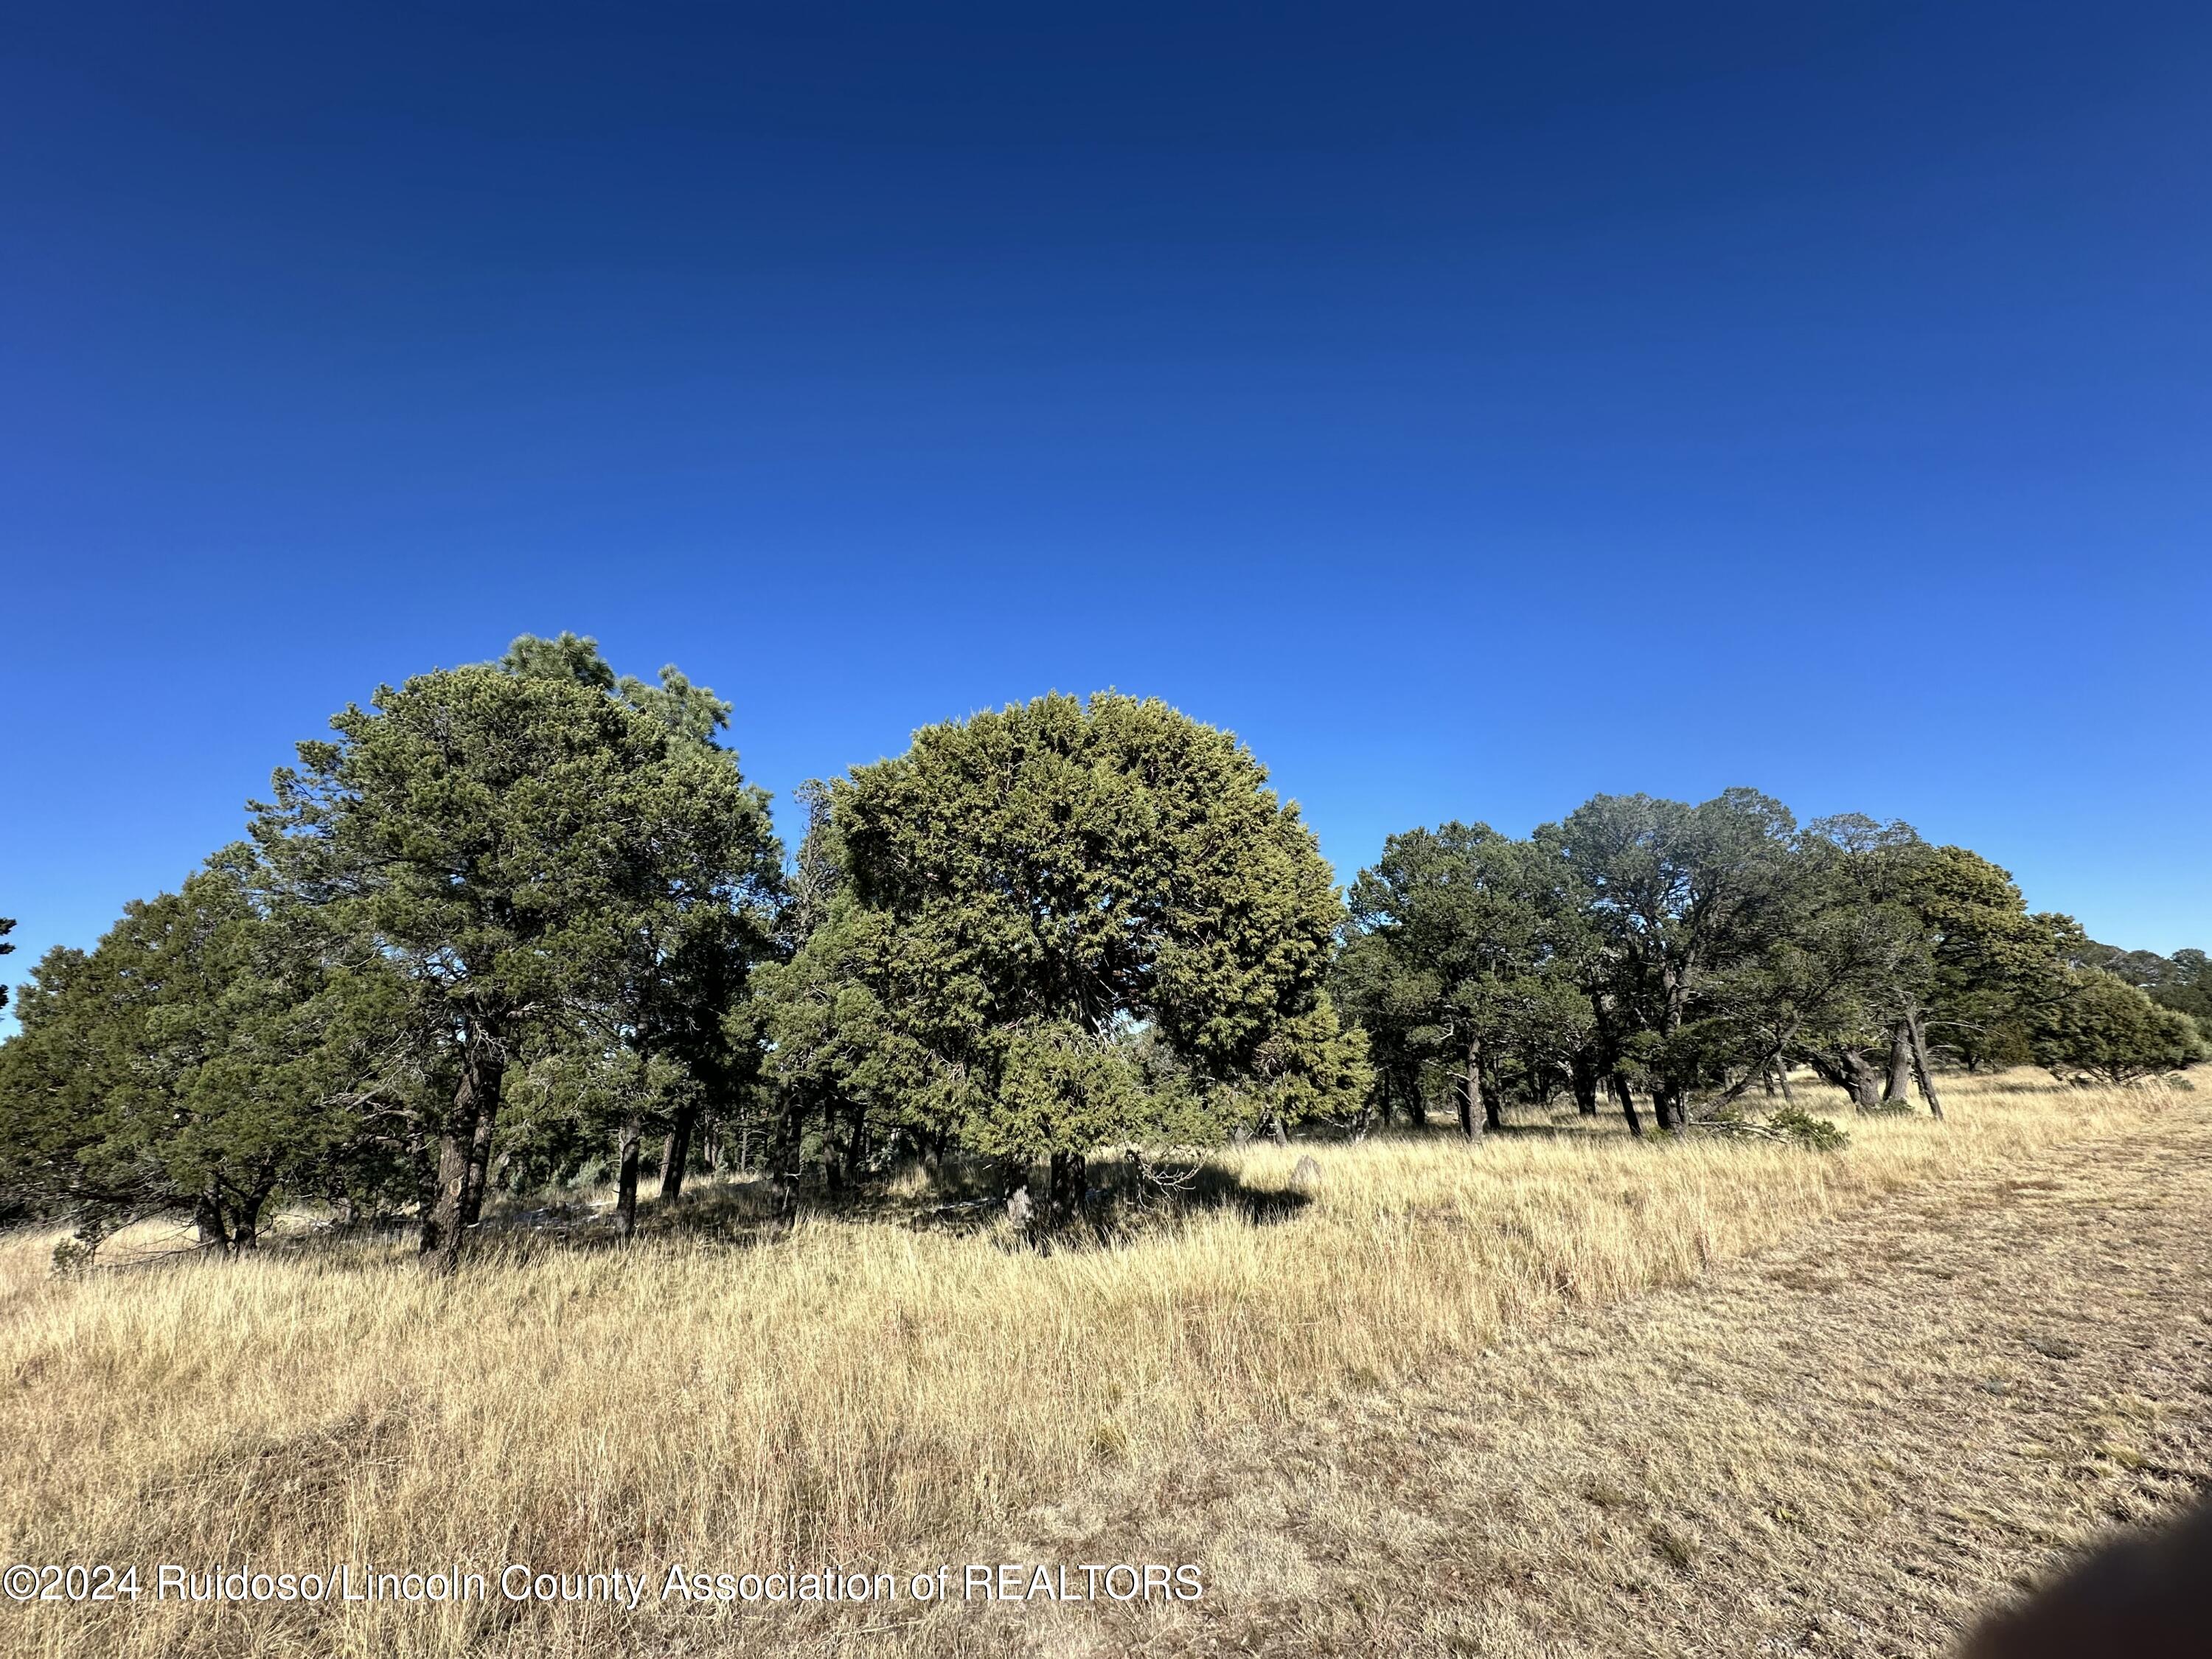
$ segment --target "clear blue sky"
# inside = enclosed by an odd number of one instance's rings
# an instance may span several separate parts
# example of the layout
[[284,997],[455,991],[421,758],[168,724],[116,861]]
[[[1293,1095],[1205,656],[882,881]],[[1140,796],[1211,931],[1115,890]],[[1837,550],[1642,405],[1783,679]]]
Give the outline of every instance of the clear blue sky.
[[593,632],[625,671],[675,661],[731,698],[747,770],[774,790],[902,748],[912,726],[1054,688],[1156,693],[1248,738],[1348,876],[1392,830],[1456,815],[1521,833],[1601,789],[1698,797],[1747,782],[1808,814],[1859,808],[1984,850],[2105,939],[2164,950],[2212,941],[2206,650],[2212,607],[2212,12],[2201,5],[1773,5],[781,7],[18,6],[0,47],[0,912],[21,917],[15,976],[51,942],[91,940],[128,897],[171,884],[242,823],[242,803],[337,706],[416,670],[493,656],[520,630]]

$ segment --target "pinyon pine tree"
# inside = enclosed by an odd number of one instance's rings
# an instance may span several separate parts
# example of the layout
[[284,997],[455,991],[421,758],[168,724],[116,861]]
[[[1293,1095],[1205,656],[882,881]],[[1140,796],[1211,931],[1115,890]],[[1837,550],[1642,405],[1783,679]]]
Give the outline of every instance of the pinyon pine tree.
[[533,1033],[593,1030],[611,1044],[658,1031],[659,1011],[641,1000],[658,957],[693,915],[730,911],[772,853],[763,799],[726,754],[575,676],[515,673],[488,665],[426,673],[333,717],[336,740],[301,743],[299,768],[281,769],[253,830],[291,899],[329,910],[376,943],[413,982],[434,1037],[447,1048],[456,1086],[438,1131],[436,1192],[424,1215],[422,1246],[434,1268],[450,1273],[483,1200],[507,1071]]

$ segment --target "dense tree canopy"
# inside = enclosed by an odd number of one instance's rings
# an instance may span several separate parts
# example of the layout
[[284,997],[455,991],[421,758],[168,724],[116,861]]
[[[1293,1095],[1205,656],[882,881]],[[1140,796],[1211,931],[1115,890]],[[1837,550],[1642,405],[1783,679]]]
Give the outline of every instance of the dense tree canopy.
[[2176,1070],[2212,1053],[2193,1021],[2185,1013],[2159,1005],[2122,979],[2094,969],[2070,969],[2066,973],[2063,994],[2052,999],[2039,1017],[2031,1047],[2037,1060],[2061,1076],[2078,1074],[2118,1085],[2157,1072]]
[[1361,874],[1348,896],[1352,934],[1337,970],[1340,992],[1375,1042],[1379,1082],[1403,1095],[1418,1091],[1420,1068],[1429,1065],[1456,1076],[1462,1129],[1472,1138],[1497,1125],[1502,1092],[1501,1066],[1510,1054],[1534,1075],[1568,1074],[1595,1035],[1595,1009],[1586,983],[1596,939],[1590,919],[1571,898],[1572,875],[1541,848],[1505,837],[1486,825],[1451,824],[1390,837],[1379,864]]
[[830,813],[846,886],[822,927],[775,979],[775,1068],[787,1085],[858,1103],[896,1102],[907,1120],[986,1153],[1054,1158],[1056,1197],[1065,1205],[1085,1155],[1101,1143],[1167,1133],[1200,1138],[1354,1105],[1364,1078],[1358,1042],[1341,1030],[1324,985],[1340,912],[1329,872],[1308,829],[1266,786],[1265,769],[1231,737],[1155,702],[1100,694],[1087,703],[1058,695],[919,732],[908,755],[858,769],[832,791]]
[[663,725],[719,787],[702,800],[720,831],[678,853],[635,902],[621,957],[597,998],[586,998],[573,1009],[580,1038],[551,1070],[574,1098],[591,1098],[616,1141],[617,1231],[625,1237],[635,1229],[642,1136],[649,1129],[664,1133],[662,1195],[678,1196],[699,1120],[726,1111],[757,1072],[758,1046],[735,1036],[726,1014],[744,1000],[751,968],[775,954],[776,910],[781,896],[781,847],[769,828],[766,795],[742,783],[736,757],[718,744],[732,706],[668,665],[655,686],[611,672],[592,640],[566,632],[552,641],[522,635],[500,665],[510,675],[574,684],[609,696]]
[[[1536,1099],[1565,1085],[1586,1112],[1608,1092],[1638,1132],[1638,1096],[1648,1096],[1661,1128],[1733,1119],[1747,1090],[1789,1097],[1792,1069],[1808,1066],[1867,1110],[1904,1108],[1915,1091],[1940,1116],[1939,1065],[2038,1062],[2118,1080],[2182,1065],[2197,1057],[2187,1021],[2170,1021],[2142,991],[2086,961],[2094,952],[2068,917],[2029,913],[2008,872],[1963,848],[1930,846],[1905,825],[1846,814],[1800,828],[1779,802],[1735,789],[1701,805],[1603,795],[1522,842],[1455,823],[1390,837],[1382,860],[1352,884],[1349,939],[1335,969],[1340,998],[1372,1038],[1383,1109],[1450,1096],[1470,1133],[1486,1107],[1494,1124],[1502,1087]],[[2156,970],[2160,985],[2194,985],[2192,952]]]
[[21,1034],[0,1048],[0,1149],[10,1188],[51,1212],[70,1216],[94,1234],[137,1217],[168,1211],[190,1212],[207,1242],[251,1249],[273,1194],[340,1198],[389,1166],[366,1154],[372,1117],[414,1086],[404,991],[374,950],[284,927],[250,885],[257,870],[246,848],[228,849],[173,893],[137,902],[90,952],[58,947],[40,962],[21,1006]]
[[424,1212],[423,1246],[450,1268],[483,1201],[507,1069],[536,1041],[566,1042],[572,1054],[629,1067],[619,1115],[641,1118],[661,1088],[648,1062],[656,1046],[678,1047],[698,1034],[686,1006],[696,960],[774,888],[780,861],[763,797],[704,737],[580,675],[475,667],[425,674],[333,718],[336,739],[300,744],[301,766],[276,773],[274,801],[258,809],[253,831],[290,903],[331,915],[374,939],[416,988],[426,1017],[449,1052],[456,1088],[433,1126],[439,1148],[436,1198]]

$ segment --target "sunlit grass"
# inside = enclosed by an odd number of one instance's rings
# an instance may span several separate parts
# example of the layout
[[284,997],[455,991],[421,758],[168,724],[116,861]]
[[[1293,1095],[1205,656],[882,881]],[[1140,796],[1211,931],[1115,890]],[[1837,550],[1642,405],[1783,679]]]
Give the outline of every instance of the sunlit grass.
[[[622,1562],[929,1561],[1109,1462],[1166,1452],[1229,1420],[1284,1421],[1334,1392],[1389,1387],[1443,1350],[1475,1346],[1559,1309],[1692,1278],[1705,1266],[1899,1188],[2047,1153],[2102,1126],[2161,1109],[2159,1092],[2063,1090],[2019,1077],[1951,1084],[1948,1121],[1838,1114],[1852,1145],[1826,1155],[1761,1140],[1632,1141],[1608,1121],[1497,1135],[1474,1149],[1444,1136],[1225,1151],[1209,1177],[1215,1188],[1287,1195],[1296,1160],[1310,1150],[1322,1169],[1309,1200],[1198,1207],[1100,1247],[1035,1254],[1004,1231],[911,1225],[897,1206],[870,1219],[810,1218],[788,1237],[758,1243],[742,1194],[705,1192],[686,1211],[733,1224],[659,1228],[626,1250],[546,1243],[489,1251],[453,1282],[417,1273],[404,1243],[298,1243],[235,1264],[194,1260],[61,1280],[49,1272],[53,1237],[18,1236],[0,1249],[0,1556],[9,1561],[225,1562],[300,1571],[343,1559],[412,1567],[521,1561],[572,1571]],[[171,1655],[312,1640],[316,1650],[374,1656],[459,1650],[501,1608],[161,1610],[92,1613],[0,1611],[21,1651]],[[111,1243],[103,1260],[181,1243],[151,1231]]]

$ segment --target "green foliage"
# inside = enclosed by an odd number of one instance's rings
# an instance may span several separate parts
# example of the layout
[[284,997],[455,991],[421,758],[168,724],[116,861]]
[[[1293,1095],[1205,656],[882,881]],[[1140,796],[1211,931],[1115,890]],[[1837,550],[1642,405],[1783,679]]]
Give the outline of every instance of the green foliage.
[[[665,1128],[686,1115],[728,1111],[757,1077],[759,1046],[727,1024],[727,1012],[744,1000],[753,966],[775,955],[777,909],[781,898],[781,846],[769,829],[765,794],[744,784],[735,755],[717,746],[714,734],[726,728],[731,705],[667,665],[657,687],[613,674],[592,640],[565,632],[554,641],[520,635],[500,665],[510,675],[574,683],[656,721],[695,753],[720,786],[721,836],[696,837],[632,899],[624,961],[597,994],[573,1000],[552,1041],[560,1051],[540,1059],[532,1069],[534,1149],[544,1155],[556,1142],[574,1140],[554,1127],[562,1114],[577,1127],[602,1134]],[[577,1163],[572,1151],[557,1160],[564,1167]]]
[[1011,1153],[1085,1152],[1105,1140],[1139,1138],[1170,1119],[1194,1137],[1352,1108],[1366,1082],[1359,1038],[1341,1030],[1323,987],[1339,911],[1328,869],[1304,825],[1266,788],[1264,769],[1230,737],[1157,703],[1101,693],[1087,704],[1058,695],[919,732],[908,755],[859,769],[832,788],[828,813],[844,883],[825,920],[787,966],[764,975],[775,1073],[782,1085],[829,1101],[876,1101],[913,1121],[981,1149]]
[[[653,1079],[653,1057],[684,1061],[697,1081],[726,1080],[750,1059],[731,1050],[720,1014],[769,940],[781,860],[761,792],[744,780],[733,755],[707,740],[726,707],[669,672],[659,692],[611,678],[587,640],[518,641],[512,669],[477,666],[424,674],[333,718],[337,740],[300,744],[301,767],[280,770],[253,828],[289,898],[372,940],[412,987],[425,1040],[444,1049],[454,1087],[451,1106],[416,1127],[440,1141],[441,1216],[425,1235],[449,1262],[481,1197],[507,1067],[554,1050],[584,1057],[626,1048],[638,1079]],[[582,1085],[580,1060],[565,1068],[571,1104],[618,1103],[634,1146],[642,1116],[671,1101],[668,1091]]]
[[2212,1048],[2186,1014],[2158,1005],[2138,988],[2099,969],[2069,969],[2063,994],[2041,1013],[2032,1043],[2036,1061],[2062,1077],[2085,1075],[2117,1085],[2212,1058]]
[[1767,1125],[1792,1139],[1815,1151],[1838,1151],[1849,1145],[1849,1136],[1830,1120],[1814,1117],[1795,1105],[1782,1108],[1768,1115]]
[[1939,1053],[1973,1064],[2021,1063],[2033,1053],[2089,1054],[2096,1066],[2179,1063],[2181,1026],[2152,1018],[2139,992],[2123,1010],[2106,997],[2095,1009],[2110,1042],[2092,1041],[2077,985],[2084,960],[2111,961],[2187,1009],[2207,999],[2202,952],[2163,958],[2092,945],[2069,917],[2030,913],[2008,872],[1965,848],[1928,845],[1908,825],[1845,814],[1798,829],[1780,804],[1744,789],[1698,805],[1602,795],[1523,842],[1457,823],[1390,837],[1382,860],[1352,884],[1347,937],[1334,971],[1339,1000],[1370,1036],[1379,1085],[1399,1100],[1463,1092],[1493,1104],[1499,1079],[1540,1099],[1564,1078],[1593,1111],[1602,1080],[1650,1094],[1662,1127],[1682,1127],[1695,1097],[1698,1121],[1715,1123],[1743,1092],[1805,1063],[1851,1092],[1860,1110],[1910,1110],[1911,1087],[1941,1113],[1933,1073]]
[[[1566,866],[1601,945],[1601,991],[1624,1054],[1650,1081],[1662,1127],[1680,1125],[1683,1096],[1711,1066],[1711,1042],[1696,1021],[1716,975],[1730,964],[1751,959],[1779,933],[1790,912],[1793,818],[1779,803],[1748,789],[1733,789],[1695,806],[1642,796],[1594,798],[1558,825],[1540,828],[1534,838]],[[1632,1049],[1625,1039],[1632,1032],[1645,1039]]]
[[1390,837],[1377,864],[1358,877],[1348,897],[1352,935],[1336,971],[1339,993],[1371,1036],[1380,1066],[1410,1094],[1424,1073],[1457,1079],[1467,1100],[1484,1097],[1483,1079],[1506,1055],[1531,1075],[1561,1072],[1593,1036],[1596,1011],[1583,983],[1595,944],[1585,915],[1572,903],[1565,869],[1540,847],[1509,839],[1486,825],[1452,823]]
[[497,665],[515,677],[568,681],[610,696],[626,706],[656,720],[673,732],[701,744],[714,745],[716,733],[727,729],[732,706],[707,688],[695,685],[673,665],[663,665],[657,685],[650,685],[633,676],[617,676],[600,654],[596,639],[565,631],[553,641],[527,635],[518,636]]
[[333,717],[337,740],[301,744],[301,766],[276,774],[274,802],[260,808],[253,831],[292,893],[302,902],[343,908],[441,997],[456,1018],[511,1021],[586,1001],[629,965],[641,911],[726,907],[738,885],[761,872],[767,837],[764,802],[721,754],[677,738],[664,723],[574,682],[466,667],[424,675]]
[[80,1279],[88,1276],[95,1266],[99,1237],[97,1231],[81,1231],[56,1243],[51,1254],[52,1270],[56,1277],[64,1279]]
[[2129,951],[2086,940],[2073,958],[2078,965],[2099,968],[2148,993],[2158,1005],[2191,1017],[2203,1036],[2212,1042],[2212,964],[2203,950],[2184,948],[2169,958],[2145,951]]
[[1601,795],[1522,841],[1460,822],[1392,836],[1341,905],[1311,834],[1234,738],[1151,700],[1053,696],[917,732],[908,753],[799,790],[807,827],[788,878],[762,793],[721,743],[731,706],[669,665],[653,684],[616,673],[587,636],[519,637],[500,662],[424,674],[339,714],[254,810],[253,845],[226,848],[176,891],[132,906],[94,949],[50,951],[21,993],[20,1034],[0,1048],[0,1186],[12,1210],[76,1219],[87,1263],[106,1231],[138,1213],[181,1210],[226,1245],[251,1243],[269,1203],[297,1193],[385,1206],[418,1199],[448,1263],[496,1163],[522,1184],[572,1178],[614,1151],[633,1204],[641,1134],[774,1107],[778,1181],[796,1170],[810,1122],[826,1160],[852,1170],[879,1143],[1054,1162],[1054,1209],[1080,1197],[1080,1157],[1110,1142],[1206,1144],[1231,1133],[1456,1094],[1471,1127],[1501,1099],[1572,1090],[1588,1109],[1644,1091],[1661,1120],[1839,1146],[1837,1127],[1786,1104],[1759,1118],[1741,1103],[1808,1062],[1871,1110],[1908,1110],[1907,1071],[1934,1109],[1933,1054],[1977,1065],[2033,1057],[2062,1073],[2123,1081],[2206,1057],[2212,988],[2205,953],[2124,951],[2091,941],[2069,917],[2031,914],[2008,872],[1974,854],[1853,814],[1799,827],[1778,801],[1738,788],[1700,804]]
[[406,1045],[389,1035],[403,1023],[404,994],[378,955],[272,908],[250,883],[258,872],[243,848],[225,850],[175,893],[133,904],[90,953],[57,947],[39,964],[21,1008],[21,1033],[0,1050],[0,1139],[9,1186],[50,1213],[73,1214],[94,1227],[166,1209],[193,1212],[210,1242],[251,1243],[264,1206],[278,1190],[322,1194],[343,1190],[378,1109],[402,1098],[415,1080]]

